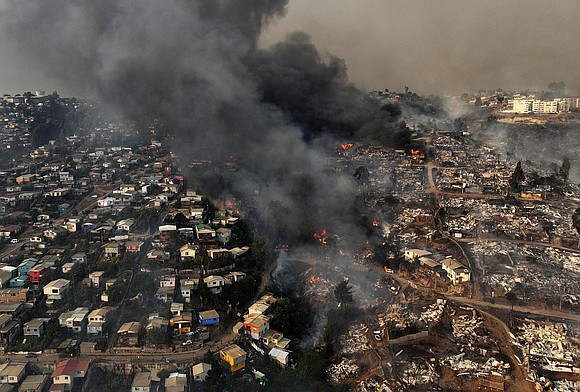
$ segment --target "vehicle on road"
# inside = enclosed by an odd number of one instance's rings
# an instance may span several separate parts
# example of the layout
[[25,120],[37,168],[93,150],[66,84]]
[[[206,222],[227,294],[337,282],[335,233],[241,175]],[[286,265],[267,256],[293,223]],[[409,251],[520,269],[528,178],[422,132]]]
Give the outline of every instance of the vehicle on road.
[[19,242],[20,241],[16,238],[13,239],[12,240],[11,238],[10,243],[14,244]]

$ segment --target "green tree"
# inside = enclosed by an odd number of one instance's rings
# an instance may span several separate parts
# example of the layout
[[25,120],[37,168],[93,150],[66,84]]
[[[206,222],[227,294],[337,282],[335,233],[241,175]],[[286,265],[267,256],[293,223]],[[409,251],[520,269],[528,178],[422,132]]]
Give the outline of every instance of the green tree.
[[347,280],[344,280],[338,284],[335,288],[333,293],[336,300],[340,306],[352,303],[354,301],[352,291],[352,287]]
[[519,192],[521,189],[521,185],[525,178],[525,175],[521,165],[521,161],[518,161],[518,162],[514,170],[514,171],[509,180],[509,185],[511,193],[512,192]]

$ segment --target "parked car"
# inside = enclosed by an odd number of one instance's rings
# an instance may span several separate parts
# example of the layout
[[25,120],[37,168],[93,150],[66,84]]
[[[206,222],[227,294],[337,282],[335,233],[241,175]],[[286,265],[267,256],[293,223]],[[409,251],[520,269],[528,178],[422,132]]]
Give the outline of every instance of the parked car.
[[20,241],[16,238],[13,239],[12,240],[11,238],[10,243],[14,244],[19,242]]

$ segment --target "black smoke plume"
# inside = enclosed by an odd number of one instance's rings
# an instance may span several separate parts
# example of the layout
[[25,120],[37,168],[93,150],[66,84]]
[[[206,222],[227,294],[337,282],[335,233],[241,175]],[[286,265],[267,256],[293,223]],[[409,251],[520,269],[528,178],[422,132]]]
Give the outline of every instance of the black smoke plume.
[[306,33],[294,33],[286,40],[266,49],[259,49],[257,43],[262,30],[271,20],[284,15],[287,0],[98,0],[7,1],[0,14],[4,37],[12,43],[14,59],[83,95],[97,97],[128,119],[160,118],[175,137],[174,149],[183,159],[208,158],[218,163],[234,158],[239,165],[237,172],[228,176],[213,172],[205,175],[203,188],[214,189],[216,194],[228,194],[255,199],[256,220],[282,240],[301,238],[322,227],[334,227],[336,231],[354,233],[352,207],[357,185],[351,174],[341,176],[327,169],[326,162],[338,140],[351,138],[362,141],[379,140],[388,145],[408,138],[408,131],[399,118],[401,109],[394,105],[383,105],[364,94],[348,81],[346,67],[342,59],[319,53]]

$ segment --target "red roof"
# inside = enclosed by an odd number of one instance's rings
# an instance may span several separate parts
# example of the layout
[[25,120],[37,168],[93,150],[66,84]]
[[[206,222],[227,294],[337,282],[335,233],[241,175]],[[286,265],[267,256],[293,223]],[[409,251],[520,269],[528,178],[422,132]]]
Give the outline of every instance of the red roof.
[[66,384],[52,384],[50,387],[49,392],[64,392]]
[[90,364],[90,360],[83,360],[67,359],[58,363],[51,377],[57,377],[62,375],[66,375],[73,376],[77,373],[82,372],[86,372]]

